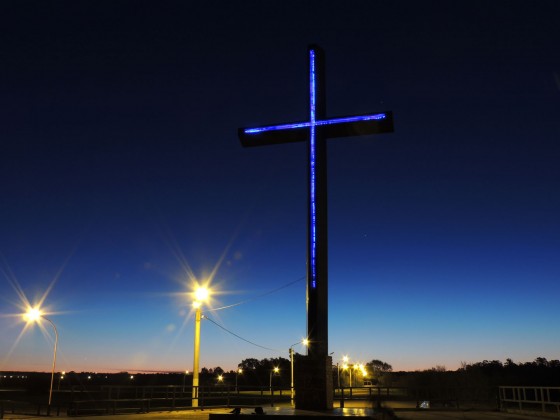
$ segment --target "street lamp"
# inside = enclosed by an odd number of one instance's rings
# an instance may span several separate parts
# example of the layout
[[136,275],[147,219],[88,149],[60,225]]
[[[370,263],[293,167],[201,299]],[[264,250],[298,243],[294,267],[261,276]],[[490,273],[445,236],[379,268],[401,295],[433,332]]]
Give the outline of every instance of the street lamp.
[[237,393],[239,392],[238,387],[238,375],[243,373],[243,369],[241,368],[240,368],[236,371],[235,380],[235,389]]
[[363,364],[356,363],[352,364],[348,363],[349,361],[349,357],[347,356],[343,356],[343,361],[344,363],[342,367],[344,370],[348,370],[349,376],[349,387],[351,388],[353,385],[352,374],[352,370],[356,371],[354,375],[354,381],[357,381],[358,374],[358,370],[360,370],[364,376],[365,369],[363,365]]
[[51,324],[54,330],[55,334],[55,339],[53,355],[53,360],[52,367],[50,388],[49,392],[48,409],[47,409],[50,414],[50,408],[52,400],[52,395],[54,379],[54,375],[56,363],[57,348],[58,342],[58,332],[56,327],[52,321],[43,315],[39,308],[29,308],[27,312],[24,314],[24,318],[29,322],[38,322],[41,318]]
[[337,373],[337,387],[339,390],[341,386],[340,375],[340,369],[339,362],[336,363]]
[[308,346],[309,342],[310,341],[306,338],[290,346],[289,350],[291,366],[291,401],[293,406],[294,396],[294,352],[293,347],[296,345],[301,344],[305,346]]
[[185,391],[185,384],[186,376],[188,375],[189,371],[187,370],[185,370],[183,377],[182,390],[183,394]]
[[60,374],[58,381],[58,390],[60,390],[60,388],[61,380],[64,379],[66,372],[64,371],[63,370]]
[[364,364],[361,363],[357,365],[357,370],[359,370],[355,377],[357,380],[358,374],[359,373],[361,373],[362,377],[362,385],[365,385],[365,381],[368,377],[368,373],[367,368]]
[[367,376],[367,371],[365,366],[361,363],[356,363],[352,365],[353,370],[355,371],[354,374],[354,381],[357,385],[358,381],[359,375],[361,372],[362,378],[366,378]]
[[274,367],[270,372],[270,382],[269,384],[271,394],[272,392],[272,377],[274,373],[279,373],[279,367]]
[[351,387],[351,369],[349,369],[349,365],[345,363],[345,364],[342,365],[342,369],[349,372],[349,387]]
[[195,325],[194,348],[193,374],[192,395],[192,407],[198,407],[198,398],[199,376],[199,362],[200,340],[200,332],[201,310],[202,303],[208,299],[209,295],[209,290],[204,287],[198,287],[195,291],[195,301],[193,302],[193,306],[196,310],[195,315]]

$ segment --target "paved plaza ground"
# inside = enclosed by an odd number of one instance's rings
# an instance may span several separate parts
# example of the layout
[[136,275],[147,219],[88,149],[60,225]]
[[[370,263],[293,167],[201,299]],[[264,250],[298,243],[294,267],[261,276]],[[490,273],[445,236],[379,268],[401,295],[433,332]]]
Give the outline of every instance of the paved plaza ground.
[[[372,415],[374,419],[390,420],[394,419],[401,420],[502,420],[524,420],[550,418],[537,415],[505,413],[495,411],[469,410],[419,410],[403,408],[394,410],[394,416],[377,413],[365,408],[349,408],[341,409],[337,408],[330,414],[334,417],[356,417]],[[243,417],[249,419],[254,419],[258,416],[252,414],[253,409],[243,409],[240,416],[230,414],[232,408],[213,408],[215,409],[171,411],[154,412],[139,414],[128,414],[85,416],[73,417],[77,420],[209,420],[210,413],[227,415],[232,417]],[[268,416],[285,415],[292,415],[299,418],[304,417],[325,416],[324,412],[314,412],[294,409],[288,406],[281,407],[262,407]],[[43,417],[5,413],[4,419],[12,420],[33,419],[40,420],[46,418]],[[69,418],[65,416],[52,416],[53,420]]]

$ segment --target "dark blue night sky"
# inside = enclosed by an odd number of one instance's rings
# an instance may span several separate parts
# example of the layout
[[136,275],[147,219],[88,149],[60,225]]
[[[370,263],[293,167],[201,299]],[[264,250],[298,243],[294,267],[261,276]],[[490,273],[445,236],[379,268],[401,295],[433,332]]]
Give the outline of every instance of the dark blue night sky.
[[300,143],[244,149],[237,138],[237,128],[307,119],[307,46],[316,42],[326,51],[327,114],[336,116],[393,110],[395,133],[329,140],[330,349],[336,362],[347,354],[354,361],[384,360],[397,369],[422,369],[441,364],[455,370],[462,361],[499,360],[530,361],[539,356],[559,359],[560,225],[560,54],[559,2],[553,1],[438,2],[326,1],[248,1],[241,2],[127,1],[70,2],[6,1],[0,4],[0,272],[0,370],[49,370],[50,362],[49,326],[46,339],[35,326],[21,334],[21,296],[33,304],[46,295],[43,305],[60,332],[59,370],[192,370],[193,325],[188,267],[201,282],[215,270],[213,308],[248,302],[206,315],[233,332],[272,351],[242,341],[210,323],[203,323],[201,366],[233,369],[243,358],[288,357],[288,347],[306,335],[305,295],[306,233],[306,148]]

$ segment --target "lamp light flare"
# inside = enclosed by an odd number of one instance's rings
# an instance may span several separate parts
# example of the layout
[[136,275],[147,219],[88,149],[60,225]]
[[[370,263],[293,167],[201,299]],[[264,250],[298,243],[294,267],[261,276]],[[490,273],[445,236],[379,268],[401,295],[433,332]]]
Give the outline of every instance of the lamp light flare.
[[35,307],[30,307],[24,315],[23,314],[24,319],[30,322],[34,322],[39,320],[42,316],[42,313],[39,308]]
[[208,299],[209,295],[209,291],[207,288],[203,287],[198,287],[195,291],[194,296],[195,294],[195,299],[200,302],[206,301]]

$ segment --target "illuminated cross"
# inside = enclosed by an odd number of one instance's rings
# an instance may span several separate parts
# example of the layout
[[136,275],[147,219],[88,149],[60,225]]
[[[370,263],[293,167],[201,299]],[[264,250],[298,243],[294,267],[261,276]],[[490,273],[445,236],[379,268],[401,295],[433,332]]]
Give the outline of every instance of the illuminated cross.
[[308,352],[309,356],[328,356],[328,290],[327,205],[326,138],[343,137],[393,132],[392,112],[386,112],[348,117],[326,118],[326,103],[324,91],[324,53],[318,46],[310,46],[308,50],[309,68],[309,117],[308,121],[250,128],[239,128],[238,134],[243,146],[248,147],[291,142],[308,141],[308,233],[307,256],[307,332],[309,341]]

